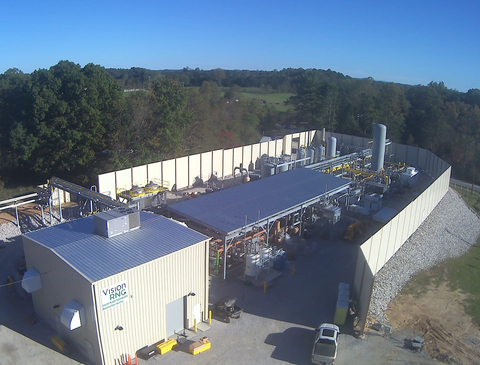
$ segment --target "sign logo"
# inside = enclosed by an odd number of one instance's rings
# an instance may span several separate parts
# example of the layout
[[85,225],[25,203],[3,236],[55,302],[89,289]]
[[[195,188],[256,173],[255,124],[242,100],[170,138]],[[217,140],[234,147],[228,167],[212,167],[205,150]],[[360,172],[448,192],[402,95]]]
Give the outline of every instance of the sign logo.
[[127,282],[126,281],[113,285],[101,290],[102,306],[102,311],[107,309],[123,303],[127,301],[129,297],[127,287]]

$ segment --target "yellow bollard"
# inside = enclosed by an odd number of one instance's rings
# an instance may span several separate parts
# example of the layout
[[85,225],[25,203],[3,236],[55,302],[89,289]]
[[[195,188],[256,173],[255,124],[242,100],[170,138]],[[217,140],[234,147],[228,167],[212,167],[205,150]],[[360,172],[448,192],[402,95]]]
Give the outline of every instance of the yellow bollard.
[[194,322],[194,332],[197,332],[197,320],[195,317]]
[[290,275],[294,276],[295,267],[296,266],[292,265],[292,274]]
[[267,282],[265,280],[264,283],[264,293],[266,293]]
[[208,319],[208,324],[211,325],[212,316],[212,312],[210,309]]

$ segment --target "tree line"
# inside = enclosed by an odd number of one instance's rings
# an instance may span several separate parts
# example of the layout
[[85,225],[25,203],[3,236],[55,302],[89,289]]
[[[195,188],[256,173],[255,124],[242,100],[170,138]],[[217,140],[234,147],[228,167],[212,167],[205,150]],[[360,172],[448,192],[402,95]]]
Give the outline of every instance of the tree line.
[[[184,69],[155,71],[138,68],[124,69],[108,69],[92,64],[81,66],[69,61],[62,61],[48,69],[40,69],[28,74],[12,68],[0,76],[0,181],[11,184],[28,182],[39,183],[54,175],[82,184],[95,183],[96,174],[160,160],[220,148],[228,148],[258,141],[262,134],[280,133],[282,128],[322,129],[372,138],[373,124],[382,123],[388,127],[387,137],[397,142],[426,148],[452,164],[454,176],[471,181],[475,170],[480,133],[480,90],[472,89],[465,93],[449,89],[442,82],[415,86],[375,81],[371,78],[357,79],[329,70],[305,69],[289,69],[269,71]],[[286,101],[290,111],[278,112],[271,106],[243,99],[241,89],[257,87],[266,92],[295,94]]]

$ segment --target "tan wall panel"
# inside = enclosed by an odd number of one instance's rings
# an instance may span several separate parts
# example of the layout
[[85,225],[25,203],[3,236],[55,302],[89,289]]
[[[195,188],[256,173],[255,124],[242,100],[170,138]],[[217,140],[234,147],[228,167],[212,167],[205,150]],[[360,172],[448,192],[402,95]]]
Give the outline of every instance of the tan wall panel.
[[147,170],[147,165],[143,165],[141,166],[133,167],[132,170],[132,174],[133,184],[137,185],[138,186],[144,186],[147,182],[147,175],[148,177]]
[[253,145],[252,146],[252,155],[251,157],[254,164],[261,156],[260,151],[260,144],[258,143]]
[[222,178],[223,176],[223,150],[216,150],[212,152],[213,154],[213,172],[216,173],[218,178]]
[[375,274],[380,270],[381,266],[382,266],[380,260],[380,254],[382,242],[382,230],[379,230],[372,238],[372,244],[370,256],[370,264],[372,272]]
[[379,254],[377,267],[377,271],[387,262],[390,257],[387,254],[389,243],[391,226],[392,225],[388,224],[384,226],[384,228],[380,231],[381,233],[381,241],[379,249]]
[[[72,344],[79,343],[82,347],[76,346],[83,355],[88,358],[85,348],[85,339],[92,343],[95,360],[100,364],[100,354],[99,343],[97,336],[96,318],[90,283],[84,278],[66,264],[49,250],[35,243],[26,237],[23,237],[24,248],[27,265],[27,268],[35,268],[41,274],[42,289],[32,293],[32,297],[36,314],[56,330],[65,341]],[[85,316],[84,325],[72,331],[59,322],[63,307],[73,299],[85,308]],[[60,308],[52,308],[59,303]]]
[[101,174],[103,175],[98,175],[98,191],[103,194],[107,195],[114,199],[116,199],[116,193],[115,176],[115,172],[109,172],[111,173]]
[[244,167],[248,169],[246,170],[254,170],[255,165],[255,161],[252,160],[252,155],[251,150],[252,152],[252,146],[250,145],[246,145],[248,146],[244,146],[242,153],[243,153],[243,157],[242,158]]
[[126,169],[122,170],[116,171],[116,186],[117,190],[120,189],[130,190],[132,187],[132,178],[131,169]]
[[270,156],[277,157],[278,155],[276,153],[276,141],[269,141],[268,143],[267,141],[268,147],[268,155]]
[[210,178],[212,171],[212,152],[201,153],[201,170],[202,178],[206,181]]
[[163,161],[162,164],[162,180],[169,183],[170,189],[171,189],[176,182],[175,179],[175,159],[170,159],[172,160]]
[[161,180],[162,180],[162,163],[160,162],[156,162],[147,165],[147,177],[149,181],[156,179]]
[[260,157],[264,155],[268,155],[268,142],[263,142],[265,143],[260,143]]
[[[208,241],[198,244],[103,280],[96,283],[95,288],[97,299],[100,330],[107,365],[114,365],[114,359],[119,358],[122,353],[134,354],[138,349],[166,338],[166,305],[180,298],[186,303],[187,327],[193,326],[193,306],[200,302],[202,309],[204,321],[208,318]],[[101,309],[101,290],[126,280],[130,296],[128,301],[106,310]],[[118,325],[122,325],[123,332],[113,330]],[[196,296],[187,296],[191,292],[195,292]]]
[[241,163],[242,165],[242,167],[247,168],[248,166],[248,162],[247,164],[243,163],[243,147],[238,147],[233,149],[233,167],[240,167]]
[[283,148],[284,154],[288,154],[289,155],[291,154],[292,142],[292,135],[286,135],[283,139]]
[[283,140],[279,139],[275,141],[275,155],[278,156],[282,155],[283,153]]
[[385,262],[386,262],[393,256],[396,251],[395,242],[397,241],[399,225],[398,223],[399,221],[399,217],[397,214],[389,223],[390,229],[388,246],[386,254]]
[[184,156],[186,157],[177,158],[176,161],[176,182],[177,189],[180,189],[185,188],[189,186],[188,165],[188,156]]
[[233,149],[227,149],[229,150],[224,150],[223,159],[223,177],[226,178],[233,176],[233,168],[234,170],[233,161]]
[[197,155],[192,155],[188,156],[189,176],[189,185],[192,186],[195,181],[196,177],[204,179],[201,173],[201,155],[199,154],[195,154]]

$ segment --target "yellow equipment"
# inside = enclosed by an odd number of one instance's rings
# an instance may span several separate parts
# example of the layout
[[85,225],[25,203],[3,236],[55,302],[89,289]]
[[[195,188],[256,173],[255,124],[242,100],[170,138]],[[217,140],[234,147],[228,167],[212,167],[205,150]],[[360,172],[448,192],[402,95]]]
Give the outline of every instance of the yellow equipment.
[[365,232],[366,224],[365,222],[361,221],[353,221],[348,227],[345,234],[344,239],[350,241],[354,239],[356,235],[361,235]]
[[195,342],[189,346],[189,350],[192,355],[195,355],[205,351],[211,348],[211,344],[208,338],[209,337],[204,337],[199,340],[200,341]]
[[170,351],[173,347],[177,345],[177,341],[174,339],[170,339],[166,341],[162,343],[161,343],[156,346],[158,350],[159,354],[163,355],[164,354]]

